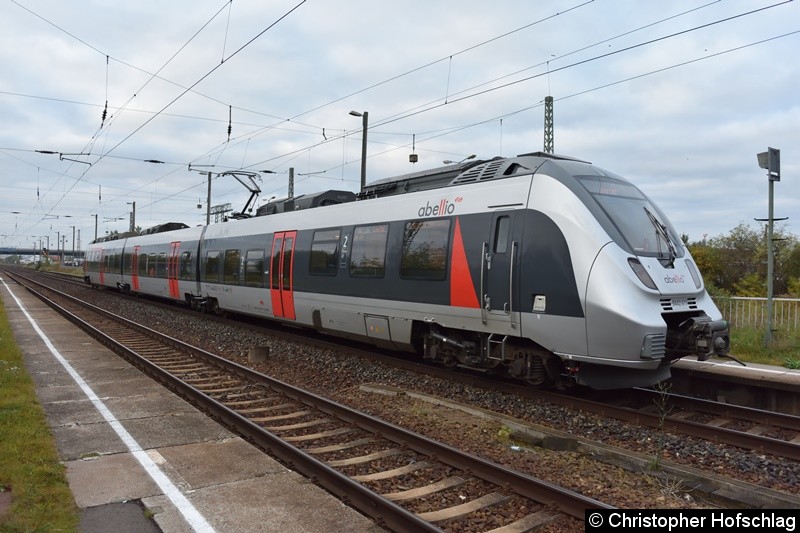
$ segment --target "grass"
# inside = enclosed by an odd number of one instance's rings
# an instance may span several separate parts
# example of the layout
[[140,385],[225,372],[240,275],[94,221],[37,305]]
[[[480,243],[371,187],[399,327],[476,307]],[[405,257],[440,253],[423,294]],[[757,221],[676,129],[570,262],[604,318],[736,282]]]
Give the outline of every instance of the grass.
[[796,332],[776,331],[773,335],[773,339],[769,347],[765,346],[764,340],[765,330],[749,327],[733,327],[731,331],[731,344],[730,353],[745,362],[781,366],[792,369],[800,369],[800,333]]
[[34,385],[23,364],[22,353],[14,341],[4,307],[0,304],[0,491],[11,491],[12,504],[7,513],[0,517],[0,532],[27,532],[78,531],[79,513],[65,477],[65,467],[59,462],[57,450],[41,407],[36,400]]

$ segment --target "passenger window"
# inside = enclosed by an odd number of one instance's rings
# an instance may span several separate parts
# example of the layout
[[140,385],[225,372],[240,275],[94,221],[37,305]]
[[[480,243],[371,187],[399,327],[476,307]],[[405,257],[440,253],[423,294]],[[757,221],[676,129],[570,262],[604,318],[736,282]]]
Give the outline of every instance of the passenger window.
[[204,275],[204,281],[212,283],[216,283],[219,282],[219,259],[220,251],[208,251],[206,257],[206,261]]
[[156,254],[152,253],[148,255],[147,272],[147,277],[156,277],[156,265],[157,267]]
[[224,275],[223,279],[225,284],[239,284],[240,255],[241,255],[239,250],[228,250],[225,252],[224,269]]
[[161,252],[158,254],[157,271],[157,278],[167,278],[167,271],[166,252]]
[[192,252],[186,251],[181,254],[179,267],[180,271],[179,277],[183,280],[189,280],[193,279],[193,275],[194,271],[192,260]]
[[385,264],[386,246],[388,234],[388,224],[356,227],[354,231],[352,249],[350,256],[350,263],[349,267],[350,275],[361,277],[383,277],[385,272]]
[[252,287],[264,287],[264,250],[249,250],[246,252],[245,265],[245,285]]
[[138,260],[138,272],[137,272],[139,276],[148,276],[147,269],[147,261],[148,257],[147,254],[140,254]]
[[327,275],[332,276],[336,274],[337,270],[338,247],[341,229],[315,231],[311,248],[310,265],[310,273],[313,275]]
[[449,244],[450,222],[449,218],[440,220],[419,220],[406,223],[404,229],[400,275],[405,278],[433,280],[442,280],[446,278],[448,244]]
[[494,253],[505,253],[508,248],[510,224],[510,217],[508,216],[497,217],[494,238]]

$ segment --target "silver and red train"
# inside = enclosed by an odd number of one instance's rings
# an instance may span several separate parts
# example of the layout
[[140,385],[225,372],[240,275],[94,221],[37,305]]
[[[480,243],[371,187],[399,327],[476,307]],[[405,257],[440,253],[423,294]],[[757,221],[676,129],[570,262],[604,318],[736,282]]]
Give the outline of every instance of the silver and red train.
[[259,208],[259,215],[201,227],[167,224],[139,235],[97,240],[86,249],[85,280],[91,284],[180,301],[204,311],[241,313],[311,328],[324,333],[367,341],[379,346],[414,353],[429,361],[509,374],[538,387],[576,383],[599,389],[652,385],[670,377],[669,363],[691,354],[701,359],[728,352],[728,325],[706,291],[696,264],[665,215],[634,185],[622,177],[580,160],[540,153],[447,166],[372,183],[357,195],[342,190],[288,199]]

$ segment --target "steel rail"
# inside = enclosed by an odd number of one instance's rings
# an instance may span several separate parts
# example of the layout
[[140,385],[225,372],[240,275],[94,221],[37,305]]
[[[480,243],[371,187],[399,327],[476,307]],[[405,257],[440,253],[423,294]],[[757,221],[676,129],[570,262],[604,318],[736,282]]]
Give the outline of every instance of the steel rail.
[[[613,509],[610,505],[464,452],[314,394],[297,388],[164,334],[66,294],[47,288],[63,297],[177,348],[188,352],[232,373],[272,389],[370,432],[375,433],[418,452],[523,496],[554,508],[583,521],[585,509]],[[148,361],[99,331],[99,340],[114,351],[118,351],[144,371],[198,402],[202,407],[261,447],[269,450],[289,465],[334,493],[344,496],[352,506],[391,528],[438,531],[436,527],[350,479],[311,456],[292,446],[215,400]],[[74,320],[69,311],[58,306],[59,312],[85,329],[95,329],[80,319]],[[47,302],[47,297],[30,288],[28,290]]]

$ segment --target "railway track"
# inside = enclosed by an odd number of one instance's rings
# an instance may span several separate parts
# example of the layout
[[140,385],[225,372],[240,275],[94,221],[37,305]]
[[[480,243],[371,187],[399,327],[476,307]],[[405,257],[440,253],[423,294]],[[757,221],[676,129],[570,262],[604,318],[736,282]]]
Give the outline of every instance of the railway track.
[[139,368],[181,394],[209,414],[376,521],[380,525],[396,531],[437,531],[443,524],[463,530],[526,531],[551,522],[562,514],[582,520],[586,509],[611,508],[606,504],[473,456],[326,399],[268,377],[49,288],[43,286],[38,290],[27,288]]
[[[500,387],[510,393],[540,401],[544,400],[557,405],[656,429],[670,431],[697,438],[794,460],[800,460],[800,417],[767,410],[729,404],[672,393],[667,389],[636,389],[621,391],[592,392],[582,395],[549,391],[538,391],[512,382],[498,384],[497,378],[452,371],[444,368],[419,364],[394,357],[377,354],[374,349],[364,350],[334,344],[340,349],[346,349],[363,357],[375,358],[419,372],[490,389]],[[330,339],[316,342],[331,346]],[[293,334],[280,333],[295,338]],[[301,336],[306,342],[308,336]]]
[[667,390],[649,389],[633,389],[622,396],[618,392],[602,396],[602,405],[614,406],[618,417],[635,423],[646,417],[649,425],[658,424],[665,428],[692,436],[794,460],[800,460],[800,417],[766,410],[740,406],[671,393]]

